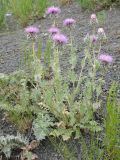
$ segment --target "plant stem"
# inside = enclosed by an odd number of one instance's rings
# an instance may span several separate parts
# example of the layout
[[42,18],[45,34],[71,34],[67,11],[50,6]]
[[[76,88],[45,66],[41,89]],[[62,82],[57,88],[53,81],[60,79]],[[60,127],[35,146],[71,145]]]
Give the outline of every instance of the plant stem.
[[32,50],[33,58],[35,61],[35,42],[33,41],[32,46]]
[[79,91],[79,87],[81,83],[82,78],[81,80],[82,76],[83,70],[85,66],[85,62],[87,57],[85,55],[84,64],[82,66],[81,71],[79,77],[77,86],[73,92],[73,93],[70,98],[70,104],[72,105],[74,103],[74,99],[76,95],[76,93],[77,95]]

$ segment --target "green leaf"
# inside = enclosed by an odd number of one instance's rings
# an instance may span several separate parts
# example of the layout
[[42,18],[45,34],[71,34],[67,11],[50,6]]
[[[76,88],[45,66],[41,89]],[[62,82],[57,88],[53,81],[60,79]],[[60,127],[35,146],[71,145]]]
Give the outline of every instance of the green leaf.
[[61,136],[62,137],[64,141],[66,141],[70,139],[73,132],[73,130],[71,129],[61,128],[57,128],[59,129],[55,129],[49,134],[55,137],[57,137]]
[[45,139],[45,137],[49,135],[51,129],[50,128],[52,125],[53,127],[53,118],[48,115],[50,114],[46,113],[39,113],[37,117],[34,121],[33,123],[33,127],[34,133],[38,141],[39,140]]

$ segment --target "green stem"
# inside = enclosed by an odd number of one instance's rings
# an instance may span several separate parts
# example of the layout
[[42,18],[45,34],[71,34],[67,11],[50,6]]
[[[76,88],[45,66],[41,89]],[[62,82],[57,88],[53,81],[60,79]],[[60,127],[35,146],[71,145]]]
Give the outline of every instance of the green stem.
[[57,48],[54,52],[54,60],[53,64],[54,62],[53,67],[56,81],[57,80],[59,80],[60,76],[60,71],[59,58],[59,51],[58,46]]
[[85,66],[85,63],[87,56],[85,56],[84,63],[82,66],[81,71],[79,77],[77,86],[73,92],[73,93],[70,98],[70,104],[72,105],[74,101],[74,99],[76,95],[76,93],[77,95],[79,91],[79,87],[81,83],[83,70]]
[[71,30],[70,28],[70,47],[71,61],[71,70],[73,70],[75,66],[74,58],[76,57],[75,52],[73,45],[73,40]]
[[101,51],[101,40],[100,42],[100,46],[98,51],[98,55]]
[[35,42],[33,41],[32,45],[32,49],[33,59],[35,59]]

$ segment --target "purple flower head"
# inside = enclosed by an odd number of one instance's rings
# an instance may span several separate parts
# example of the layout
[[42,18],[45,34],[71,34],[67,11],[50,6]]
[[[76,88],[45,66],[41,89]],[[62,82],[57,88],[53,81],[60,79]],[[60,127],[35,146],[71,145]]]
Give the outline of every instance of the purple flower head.
[[55,41],[57,43],[62,45],[67,43],[68,42],[68,38],[64,35],[59,33],[60,34],[56,34],[52,37],[53,41]]
[[68,18],[64,20],[63,23],[64,26],[70,27],[75,24],[75,20],[71,18]]
[[107,64],[112,62],[113,60],[112,56],[106,54],[103,54],[99,55],[98,59],[102,62],[106,63]]
[[27,26],[29,27],[25,28],[25,32],[31,34],[36,34],[40,31],[39,30],[37,27],[31,26]]
[[90,42],[94,44],[95,43],[97,42],[98,37],[94,35],[91,35],[90,38]]
[[52,6],[48,8],[46,12],[46,14],[57,15],[55,14],[60,14],[61,12],[60,8]]
[[52,35],[60,33],[60,30],[56,27],[52,26],[54,27],[52,27],[47,31],[52,34]]

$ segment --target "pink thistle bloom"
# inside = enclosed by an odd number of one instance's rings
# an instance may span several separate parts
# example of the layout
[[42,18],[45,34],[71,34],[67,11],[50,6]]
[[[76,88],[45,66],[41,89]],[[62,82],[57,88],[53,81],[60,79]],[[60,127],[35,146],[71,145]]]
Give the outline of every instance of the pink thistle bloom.
[[113,59],[112,56],[106,54],[102,54],[100,55],[99,55],[98,59],[102,62],[107,63],[105,64],[110,63],[114,60]]
[[92,35],[90,36],[90,40],[92,43],[96,43],[98,39],[98,37],[94,35]]
[[71,18],[68,18],[64,20],[63,23],[64,26],[70,27],[75,24],[75,20]]
[[31,26],[27,26],[29,27],[25,28],[25,32],[31,34],[36,34],[40,31],[39,30],[37,27]]
[[98,23],[98,20],[96,14],[91,14],[90,21],[91,25],[93,23]]
[[52,27],[47,31],[52,34],[52,35],[60,33],[60,30],[56,27],[52,26],[54,27]]
[[46,12],[46,14],[51,14],[54,15],[62,13],[61,12],[60,8],[52,6],[53,7],[49,7]]
[[68,42],[68,38],[64,35],[59,33],[60,34],[55,34],[52,38],[55,42],[62,45],[67,43]]

